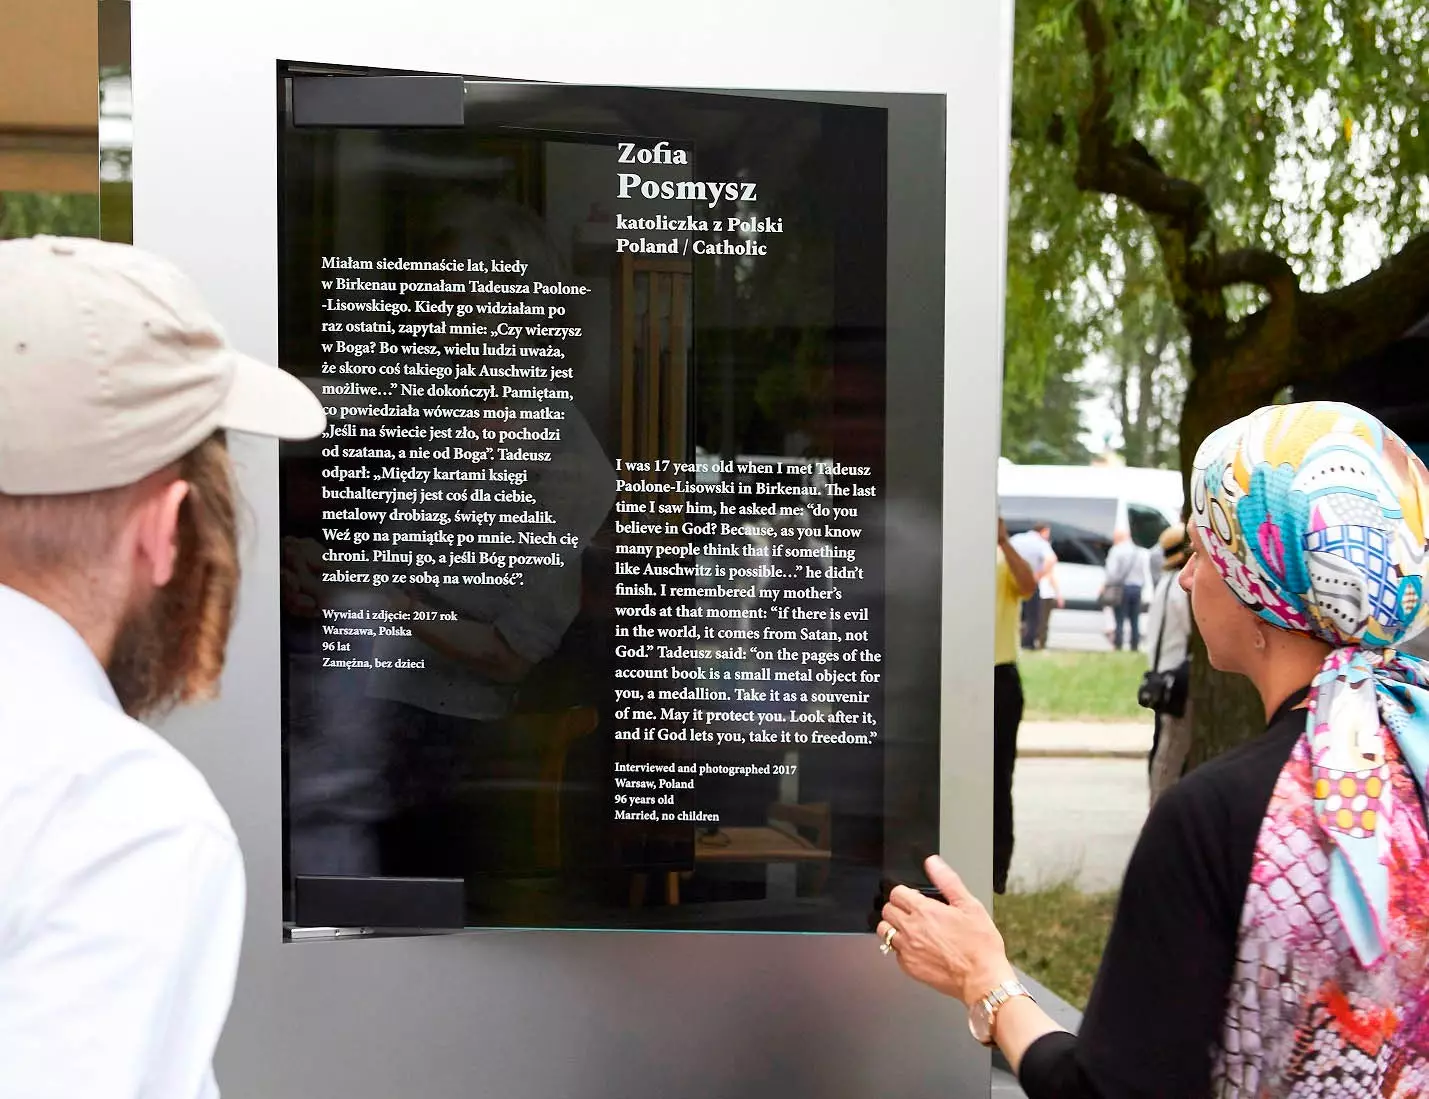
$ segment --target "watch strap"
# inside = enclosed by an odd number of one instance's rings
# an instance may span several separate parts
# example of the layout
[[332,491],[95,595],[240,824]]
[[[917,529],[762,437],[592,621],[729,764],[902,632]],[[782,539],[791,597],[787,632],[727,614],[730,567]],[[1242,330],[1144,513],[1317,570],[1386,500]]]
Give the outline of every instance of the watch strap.
[[997,1015],[1001,1007],[1012,999],[1024,996],[1035,1003],[1035,998],[1027,987],[1019,980],[1015,978],[1004,982],[987,993],[980,1001],[987,1018],[990,1044],[994,1039]]

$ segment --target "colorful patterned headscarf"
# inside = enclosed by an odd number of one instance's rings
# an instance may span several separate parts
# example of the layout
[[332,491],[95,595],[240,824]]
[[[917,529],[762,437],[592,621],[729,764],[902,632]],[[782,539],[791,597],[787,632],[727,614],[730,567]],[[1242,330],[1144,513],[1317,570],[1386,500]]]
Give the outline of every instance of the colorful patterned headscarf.
[[1395,648],[1429,627],[1429,603],[1424,598],[1429,556],[1426,552],[1426,514],[1429,510],[1429,471],[1403,441],[1371,416],[1349,405],[1315,402],[1264,408],[1211,434],[1196,455],[1191,482],[1192,515],[1209,561],[1241,601],[1274,627],[1313,635],[1335,646],[1312,683],[1307,725],[1317,819],[1331,840],[1329,893],[1361,963],[1372,966],[1383,956],[1391,892],[1387,837],[1396,812],[1424,812],[1424,806],[1394,804],[1385,740],[1392,736],[1423,797],[1429,762],[1429,666]]

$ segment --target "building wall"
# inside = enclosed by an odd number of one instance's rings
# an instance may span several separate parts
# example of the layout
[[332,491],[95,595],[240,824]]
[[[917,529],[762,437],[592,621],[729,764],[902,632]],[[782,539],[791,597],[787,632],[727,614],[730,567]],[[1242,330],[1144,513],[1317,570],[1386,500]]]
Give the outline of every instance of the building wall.
[[97,192],[97,141],[98,6],[95,0],[5,0],[0,45],[0,191]]

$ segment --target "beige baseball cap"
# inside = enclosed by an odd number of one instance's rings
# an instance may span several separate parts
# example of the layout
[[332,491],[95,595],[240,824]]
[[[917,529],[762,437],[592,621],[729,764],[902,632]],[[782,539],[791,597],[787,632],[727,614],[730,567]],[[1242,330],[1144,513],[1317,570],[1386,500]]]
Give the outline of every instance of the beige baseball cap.
[[239,353],[229,343],[189,280],[168,262],[132,246],[94,240],[42,237],[0,242],[0,492],[14,495],[69,494],[129,485],[175,461],[216,431],[224,430],[291,439],[310,439],[325,430],[325,414],[319,399],[296,377]]

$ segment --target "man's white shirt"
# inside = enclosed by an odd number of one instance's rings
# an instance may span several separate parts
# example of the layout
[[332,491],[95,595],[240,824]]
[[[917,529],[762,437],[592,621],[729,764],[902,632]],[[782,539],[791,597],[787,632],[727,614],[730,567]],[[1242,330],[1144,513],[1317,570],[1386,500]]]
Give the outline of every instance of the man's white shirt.
[[246,891],[241,856],[229,820],[198,771],[160,736],[123,714],[99,661],[72,627],[47,607],[0,584],[0,1099],[212,1099],[218,1094],[210,1063],[231,1002],[242,935]]

